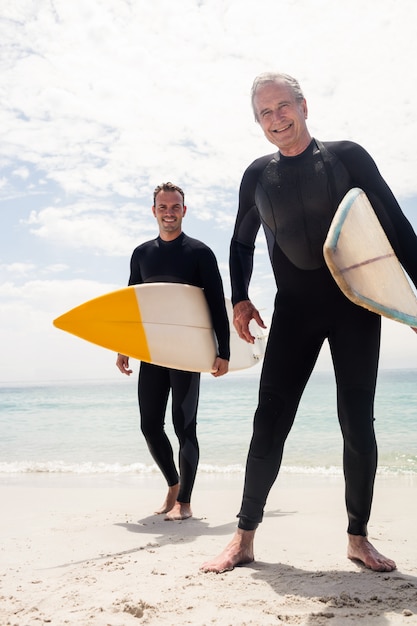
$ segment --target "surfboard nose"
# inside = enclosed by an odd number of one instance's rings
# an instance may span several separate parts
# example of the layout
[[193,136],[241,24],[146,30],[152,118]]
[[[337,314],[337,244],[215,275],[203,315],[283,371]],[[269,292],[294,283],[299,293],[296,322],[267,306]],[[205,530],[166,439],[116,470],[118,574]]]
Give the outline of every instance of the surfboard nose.
[[108,293],[81,304],[53,320],[53,325],[58,328],[102,347],[131,356],[140,354],[143,360],[150,361],[150,350],[142,323],[140,311],[134,288],[130,287]]

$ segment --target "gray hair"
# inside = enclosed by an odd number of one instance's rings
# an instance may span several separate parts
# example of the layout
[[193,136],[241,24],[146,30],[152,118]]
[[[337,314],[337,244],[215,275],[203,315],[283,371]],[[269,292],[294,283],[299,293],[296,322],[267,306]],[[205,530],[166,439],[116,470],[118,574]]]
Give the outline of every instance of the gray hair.
[[251,99],[252,107],[256,121],[259,121],[257,115],[255,108],[254,101],[258,89],[267,84],[273,83],[286,84],[292,91],[296,100],[301,101],[305,99],[305,98],[299,83],[296,79],[289,75],[284,73],[274,72],[266,72],[257,76],[254,80],[251,90]]

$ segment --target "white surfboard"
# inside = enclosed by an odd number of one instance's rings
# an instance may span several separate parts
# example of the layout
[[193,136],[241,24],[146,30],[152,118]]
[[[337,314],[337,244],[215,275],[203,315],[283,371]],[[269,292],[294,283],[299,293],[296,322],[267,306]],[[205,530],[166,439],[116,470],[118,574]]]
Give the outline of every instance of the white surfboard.
[[[175,283],[146,283],[132,286],[112,292],[86,302],[55,319],[53,323],[59,328],[95,344],[140,360],[162,366],[188,371],[210,372],[217,354],[217,348],[209,310],[203,290],[194,286]],[[226,299],[226,308],[228,313],[231,333],[230,343],[231,355],[229,366],[230,371],[248,368],[261,361],[265,350],[266,338],[259,326],[252,319],[251,332],[257,338],[254,345],[240,339],[232,323],[233,312],[230,300]]]
[[360,188],[353,188],[346,195],[339,206],[333,220],[323,248],[325,260],[335,280],[345,295],[353,302],[376,313],[417,328],[417,299],[412,287],[388,240],[384,231],[365,193]]

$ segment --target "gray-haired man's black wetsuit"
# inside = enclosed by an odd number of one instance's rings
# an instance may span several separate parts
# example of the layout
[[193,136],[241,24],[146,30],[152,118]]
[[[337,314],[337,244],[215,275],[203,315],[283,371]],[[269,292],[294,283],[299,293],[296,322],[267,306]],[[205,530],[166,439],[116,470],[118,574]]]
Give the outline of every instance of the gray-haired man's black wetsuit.
[[338,416],[344,440],[344,466],[349,533],[366,536],[371,506],[377,459],[373,409],[380,343],[380,317],[350,302],[339,289],[330,274],[323,257],[323,244],[338,203],[350,188],[359,187],[367,194],[401,263],[417,285],[417,238],[369,154],[358,145],[351,142],[320,142],[313,140],[304,152],[296,157],[285,157],[278,153],[259,158],[250,165],[242,179],[236,223],[231,245],[230,265],[233,303],[248,299],[248,287],[252,271],[254,244],[259,228],[263,226],[278,290],[260,382],[259,401],[254,420],[254,429],[247,460],[244,492],[239,517],[239,528],[252,531],[262,519],[265,502],[279,471],[285,440],[292,426],[300,399],[325,339],[329,342],[337,384]]
[[[141,428],[152,456],[164,475],[169,487],[179,483],[179,478],[173,456],[173,450],[164,429],[165,414],[170,389],[172,392],[172,414],[174,429],[179,441],[179,457],[180,489],[177,500],[183,503],[189,503],[195,479],[199,457],[199,449],[196,431],[196,424],[199,393],[200,374],[161,367],[141,362],[138,384],[138,394],[141,419]],[[167,242],[158,237],[137,247],[132,254],[129,285],[152,282],[173,282],[193,285],[203,288],[211,314],[218,345],[218,356],[229,361],[229,338],[230,330],[225,305],[223,287],[216,259],[211,249],[201,242],[182,233],[175,240]]]

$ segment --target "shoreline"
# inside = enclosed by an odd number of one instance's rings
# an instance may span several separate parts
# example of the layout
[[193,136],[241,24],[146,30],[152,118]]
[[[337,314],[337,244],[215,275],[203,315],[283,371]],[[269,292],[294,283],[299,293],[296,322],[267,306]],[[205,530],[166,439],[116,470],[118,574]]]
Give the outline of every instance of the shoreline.
[[0,520],[2,564],[0,571],[0,623],[21,626],[39,625],[128,626],[132,625],[163,626],[181,622],[194,625],[270,626],[280,624],[311,626],[357,626],[358,621],[366,618],[366,626],[417,625],[417,575],[415,529],[417,507],[415,477],[377,477],[369,537],[378,550],[397,561],[398,570],[391,573],[371,572],[346,559],[346,523],[342,476],[286,475],[278,477],[269,497],[263,522],[257,531],[254,563],[223,574],[206,574],[198,571],[201,564],[219,553],[230,539],[236,526],[236,515],[240,502],[243,476],[198,476],[192,502],[194,518],[180,522],[167,522],[151,513],[162,501],[166,490],[160,476],[119,477],[43,475],[0,480],[0,494],[4,507]]
[[[152,490],[157,489],[163,493],[165,483],[158,469],[147,472],[107,472],[54,472],[44,471],[0,473],[0,490],[4,487],[39,488],[48,486],[59,488],[77,487],[82,488],[126,488]],[[305,487],[311,482],[315,486],[325,487],[326,485],[339,484],[343,490],[343,468],[337,468],[337,472],[327,473],[319,468],[311,468],[311,471],[297,471],[298,468],[287,468],[283,466],[273,489]],[[198,471],[194,491],[194,496],[199,488],[208,489],[224,488],[237,489],[239,493],[242,489],[244,478],[244,467],[240,471],[230,472],[210,472]],[[388,487],[393,484],[396,488],[400,487],[417,489],[417,473],[413,472],[396,473],[378,469],[375,482],[375,491],[379,484]]]

